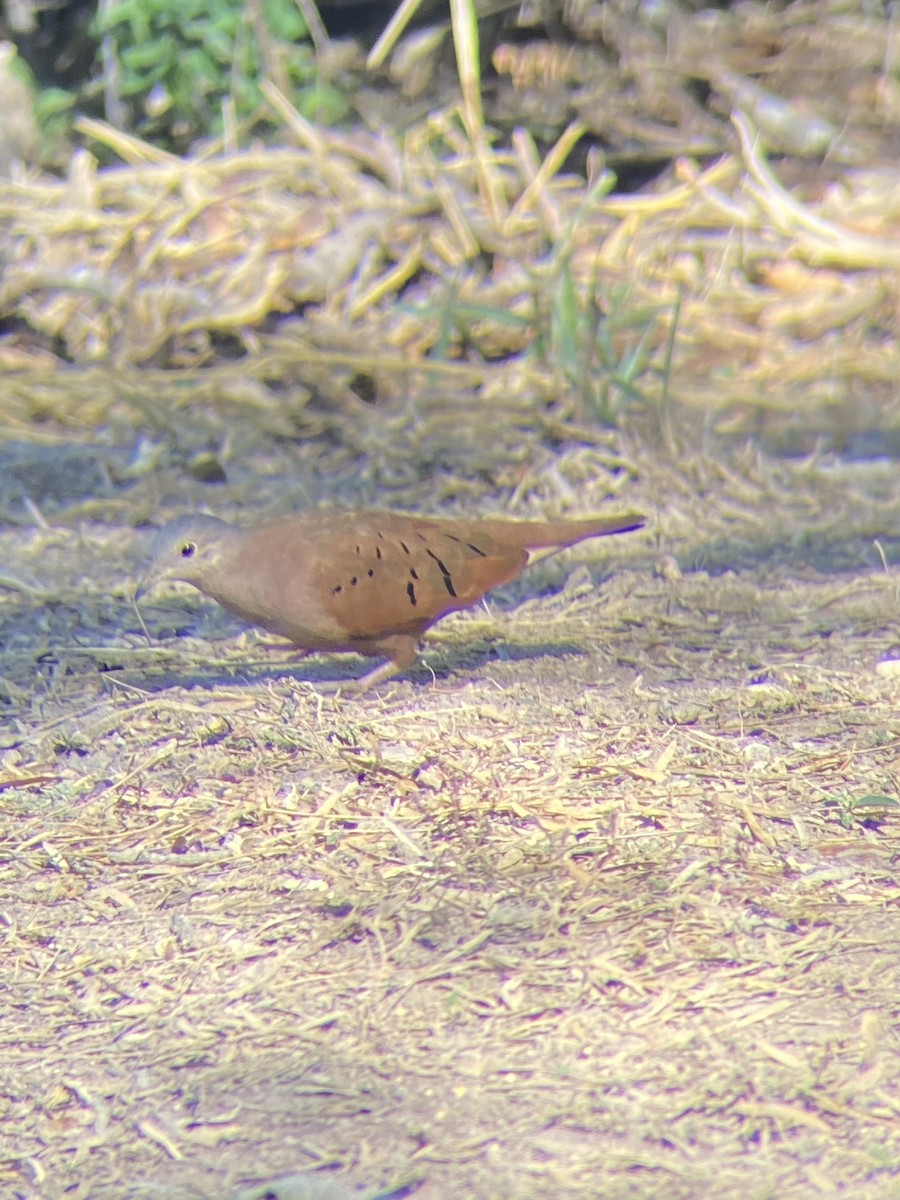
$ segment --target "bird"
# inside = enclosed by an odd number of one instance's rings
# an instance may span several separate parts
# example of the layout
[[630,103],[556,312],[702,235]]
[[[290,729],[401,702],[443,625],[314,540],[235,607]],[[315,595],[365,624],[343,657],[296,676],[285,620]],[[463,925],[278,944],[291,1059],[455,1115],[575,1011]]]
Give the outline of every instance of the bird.
[[422,516],[389,511],[346,511],[322,509],[298,512],[252,526],[238,527],[210,515],[194,514],[178,517],[157,531],[148,568],[134,592],[135,603],[163,581],[185,581],[241,619],[287,639],[294,647],[307,651],[353,652],[386,659],[348,687],[359,692],[375,688],[408,668],[414,662],[424,631],[447,614],[479,603],[488,591],[519,576],[539,549],[553,552],[589,538],[634,531],[646,524],[638,512],[557,520],[517,520],[500,517],[466,519]]

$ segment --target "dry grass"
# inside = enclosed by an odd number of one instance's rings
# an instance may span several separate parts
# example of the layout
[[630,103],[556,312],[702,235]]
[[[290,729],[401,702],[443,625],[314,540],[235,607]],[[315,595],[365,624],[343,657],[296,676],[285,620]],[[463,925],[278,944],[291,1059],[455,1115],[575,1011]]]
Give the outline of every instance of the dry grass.
[[[772,415],[810,430],[835,408],[862,422],[871,403],[884,430],[896,422],[896,172],[843,171],[840,183],[805,197],[781,187],[740,116],[741,154],[701,169],[686,163],[654,195],[619,197],[560,173],[577,126],[541,161],[527,135],[495,154],[456,115],[438,114],[400,145],[315,131],[285,108],[297,146],[182,162],[93,126],[128,162],[101,172],[82,154],[67,181],[31,180],[0,188],[6,255],[2,308],[49,339],[6,338],[3,422],[7,438],[96,453],[109,485],[32,495],[25,516],[4,475],[0,498],[21,526],[2,530],[2,829],[2,1188],[25,1198],[224,1197],[255,1181],[316,1170],[352,1194],[492,1198],[891,1196],[900,1162],[898,997],[898,596],[890,538],[900,517],[895,465],[854,467],[826,457],[773,466],[753,449],[725,455],[710,430],[763,428]],[[290,664],[195,600],[161,602],[148,613],[159,640],[146,646],[127,601],[137,565],[136,523],[209,504],[225,515],[291,507],[310,494],[424,507],[495,505],[498,488],[517,511],[593,510],[612,495],[655,516],[648,534],[591,549],[536,567],[503,605],[442,623],[416,676],[364,701],[321,698],[313,684],[344,669],[332,659]],[[602,372],[582,357],[600,280],[614,363]],[[622,413],[642,398],[624,439],[589,428],[602,401]],[[229,481],[218,489],[184,468],[198,449],[222,461]],[[296,1180],[267,1187],[278,1200],[307,1195]],[[76,365],[59,371],[52,340]],[[676,311],[676,355],[664,365]],[[138,445],[124,465],[110,449]],[[364,375],[379,403],[359,399]]]
[[[790,192],[776,179],[746,117],[734,116],[743,152],[700,169],[682,160],[669,184],[633,198],[608,194],[612,179],[602,174],[588,189],[560,169],[584,130],[574,123],[542,160],[524,132],[502,153],[471,142],[462,121],[440,112],[396,146],[385,137],[328,133],[310,127],[278,100],[300,146],[180,161],[92,122],[84,131],[116,147],[133,165],[98,172],[86,152],[75,158],[69,180],[29,180],[0,187],[8,259],[0,298],[7,316],[24,320],[88,370],[61,380],[49,370],[52,360],[8,339],[2,355],[9,371],[6,424],[25,429],[36,415],[82,429],[112,420],[166,427],[185,406],[210,396],[220,409],[250,410],[284,434],[316,393],[354,412],[360,376],[381,402],[469,388],[487,406],[498,396],[564,397],[577,417],[591,416],[599,401],[584,375],[612,375],[601,403],[619,412],[637,387],[644,402],[676,401],[730,416],[729,428],[757,428],[761,419],[830,409],[896,423],[897,340],[887,336],[898,307],[896,172],[847,167],[828,187]],[[607,319],[607,362],[595,363],[596,300]],[[159,372],[179,369],[181,386],[161,404]],[[303,321],[284,318],[266,331],[261,322],[304,306]],[[656,372],[628,372],[633,354]],[[241,354],[239,363],[221,360],[223,343]],[[89,367],[113,361],[117,373]]]
[[[79,622],[28,692],[24,674],[38,647],[23,639],[12,665],[21,690],[18,748],[5,753],[3,881],[8,1018],[3,1064],[8,1185],[27,1195],[221,1197],[251,1179],[328,1167],[374,1192],[420,1181],[420,1196],[780,1196],[889,1194],[899,1147],[896,912],[898,684],[891,662],[898,589],[892,575],[798,573],[791,563],[730,574],[656,577],[637,560],[599,591],[581,566],[558,596],[534,595],[559,568],[535,567],[531,598],[513,612],[473,613],[443,623],[433,638],[428,671],[369,700],[329,700],[285,674],[286,659],[221,637],[223,619],[199,626],[197,640],[144,647],[130,630],[101,634],[109,591],[118,588],[119,539],[94,527],[84,547],[54,546],[63,607]],[[6,535],[7,558],[47,559],[47,535]],[[293,670],[319,679],[336,661],[312,659]],[[734,527],[735,557],[760,549]]]

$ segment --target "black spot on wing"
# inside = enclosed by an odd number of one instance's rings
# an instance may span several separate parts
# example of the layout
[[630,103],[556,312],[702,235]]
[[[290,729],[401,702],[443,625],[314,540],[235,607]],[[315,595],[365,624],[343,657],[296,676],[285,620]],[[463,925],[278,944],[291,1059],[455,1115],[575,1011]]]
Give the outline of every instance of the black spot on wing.
[[442,575],[444,585],[446,589],[451,597],[456,597],[457,594],[453,584],[451,573],[441,559],[431,550],[427,548],[427,553],[435,562]]
[[407,593],[410,603],[414,608],[417,604],[417,600],[414,583],[411,580],[407,585]]
[[[471,542],[466,542],[465,544],[469,550],[481,557],[487,557],[487,553]],[[462,540],[459,536],[448,533],[444,534],[447,539],[457,543],[462,543]]]

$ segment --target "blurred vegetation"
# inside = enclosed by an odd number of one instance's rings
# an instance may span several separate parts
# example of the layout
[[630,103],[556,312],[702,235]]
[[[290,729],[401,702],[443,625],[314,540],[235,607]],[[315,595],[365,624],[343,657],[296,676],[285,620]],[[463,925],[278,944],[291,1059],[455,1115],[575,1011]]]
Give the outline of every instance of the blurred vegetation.
[[317,83],[314,55],[300,11],[293,0],[257,0],[256,4],[235,0],[118,0],[98,11],[93,27],[102,43],[104,58],[115,62],[118,98],[128,106],[131,126],[139,134],[183,147],[199,137],[221,134],[229,111],[239,125],[247,126],[271,110],[264,103],[258,83],[268,77],[282,89],[300,111],[328,124],[342,117],[346,106],[335,88]]
[[[324,127],[338,122],[350,105],[324,76],[296,0],[176,0],[126,0],[111,0],[84,25],[94,54],[88,83],[72,94],[51,87],[39,92],[36,108],[43,133],[62,144],[75,112],[102,114],[114,128],[135,132],[146,141],[187,155],[200,139],[221,136],[229,147],[239,147],[261,120],[282,120],[260,87],[270,81],[300,113]],[[617,183],[615,174],[604,170],[570,220],[528,243],[533,258],[517,298],[505,291],[500,297],[453,273],[429,295],[398,303],[398,312],[413,317],[424,329],[437,325],[429,356],[438,361],[494,362],[525,352],[541,378],[550,378],[554,392],[570,397],[573,413],[585,421],[614,427],[629,404],[645,406],[661,375],[665,393],[670,365],[663,351],[660,319],[671,307],[638,302],[624,283],[612,286],[579,261],[585,257],[583,223],[594,220],[596,207]],[[462,0],[453,11],[452,35],[457,54],[464,125],[473,147],[479,194],[500,196],[492,167],[495,132],[484,124],[478,19],[474,4]],[[116,153],[112,140],[106,148],[95,130],[90,150],[102,162]],[[457,147],[438,138],[439,152],[453,158]],[[269,297],[264,306],[286,311],[291,305]]]
[[182,154],[197,140],[226,134],[236,140],[261,121],[277,119],[260,90],[261,80],[270,79],[302,114],[327,125],[339,122],[349,109],[345,98],[331,80],[321,78],[303,17],[294,0],[114,0],[98,9],[87,31],[94,55],[85,79],[68,90],[52,85],[37,92],[34,111],[47,144],[57,142],[77,113],[103,117],[112,124]]

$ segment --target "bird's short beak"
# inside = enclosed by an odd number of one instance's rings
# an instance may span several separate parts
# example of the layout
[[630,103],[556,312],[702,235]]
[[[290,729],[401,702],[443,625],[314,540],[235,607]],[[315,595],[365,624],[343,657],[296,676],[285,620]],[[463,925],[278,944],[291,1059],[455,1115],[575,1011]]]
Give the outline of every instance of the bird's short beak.
[[148,643],[152,645],[152,640],[139,607],[139,601],[147,592],[154,582],[148,573],[138,584],[133,595],[133,603],[134,609]]
[[149,568],[138,582],[134,594],[133,598],[136,603],[154,589],[161,580],[161,576],[152,563]]
[[136,603],[156,587],[165,576],[159,572],[154,563],[151,563],[142,578],[138,581],[133,598]]

